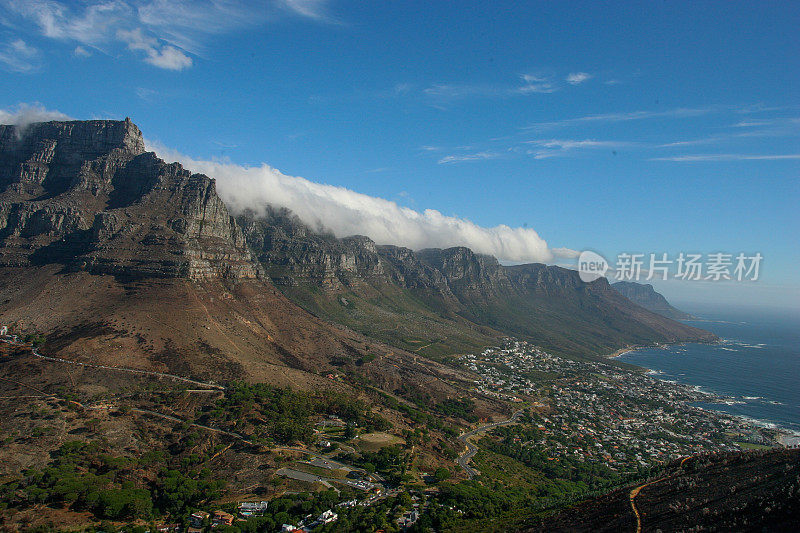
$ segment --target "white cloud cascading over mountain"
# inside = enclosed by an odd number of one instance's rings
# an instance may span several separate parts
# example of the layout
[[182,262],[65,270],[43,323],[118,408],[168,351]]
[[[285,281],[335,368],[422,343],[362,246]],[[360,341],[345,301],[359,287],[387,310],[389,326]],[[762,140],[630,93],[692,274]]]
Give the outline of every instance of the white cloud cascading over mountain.
[[[421,212],[399,205],[392,201],[356,192],[346,188],[313,182],[304,178],[286,175],[267,165],[247,167],[227,162],[194,159],[155,142],[147,141],[148,148],[167,161],[178,161],[191,171],[205,174],[216,179],[218,193],[235,215],[249,208],[257,213],[263,212],[268,205],[289,208],[304,222],[316,230],[328,230],[338,237],[353,235],[366,235],[379,244],[393,244],[417,250],[432,247],[467,246],[475,252],[489,254],[508,262],[552,262],[555,258],[570,259],[577,253],[564,247],[551,249],[535,230],[528,228],[514,228],[504,225],[489,228],[480,226],[466,219],[442,214],[438,210],[428,209]],[[52,120],[71,120],[68,116],[58,111],[45,109],[40,103],[21,104],[15,108],[0,110],[0,124],[14,124],[23,129],[31,123]]]
[[147,146],[165,160],[179,162],[191,171],[205,174],[216,179],[218,193],[235,215],[249,208],[259,214],[268,205],[289,208],[305,223],[317,230],[328,230],[338,237],[353,235],[366,235],[379,244],[393,244],[417,250],[432,247],[466,246],[479,253],[489,254],[503,260],[515,262],[551,262],[556,257],[569,257],[573,251],[566,249],[550,249],[545,241],[533,229],[512,227],[501,225],[489,228],[480,226],[466,219],[445,215],[433,209],[427,209],[421,212],[399,205],[392,201],[359,193],[343,187],[317,183],[301,177],[289,176],[267,165],[247,167],[221,161],[197,160],[150,141]]
[[72,120],[69,116],[59,111],[47,109],[39,103],[31,104],[19,104],[18,106],[7,109],[0,109],[0,124],[14,125],[21,130],[23,130],[32,123],[59,120]]

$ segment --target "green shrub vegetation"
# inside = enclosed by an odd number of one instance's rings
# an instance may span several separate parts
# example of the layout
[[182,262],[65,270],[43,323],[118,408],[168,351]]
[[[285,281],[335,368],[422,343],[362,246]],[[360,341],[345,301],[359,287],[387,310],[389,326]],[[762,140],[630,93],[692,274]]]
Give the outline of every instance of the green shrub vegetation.
[[300,392],[285,388],[274,387],[266,384],[250,384],[238,383],[231,386],[224,397],[202,414],[197,422],[222,426],[251,438],[268,439],[276,443],[289,444],[300,442],[312,443],[314,415],[335,415],[352,425],[362,427],[369,431],[381,431],[389,428],[390,424],[380,416],[371,412],[368,405],[345,394],[327,390],[308,392]]

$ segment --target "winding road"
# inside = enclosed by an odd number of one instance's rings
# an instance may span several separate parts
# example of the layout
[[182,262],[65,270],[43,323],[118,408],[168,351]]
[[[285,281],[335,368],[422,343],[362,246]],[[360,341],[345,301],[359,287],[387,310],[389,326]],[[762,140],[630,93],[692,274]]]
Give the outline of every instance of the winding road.
[[[636,533],[641,533],[642,529],[642,522],[641,515],[635,503],[635,499],[643,488],[660,482],[675,476],[676,474],[673,475],[660,478],[636,487],[630,491],[629,498],[630,504],[637,521]],[[689,456],[681,459],[680,467],[683,467],[686,461],[692,458],[694,456]]]
[[506,420],[485,425],[472,430],[459,436],[457,440],[463,443],[466,447],[466,451],[457,458],[457,462],[472,480],[479,473],[467,464],[478,451],[478,447],[470,442],[468,438],[492,429],[496,427],[515,423],[517,419],[525,410],[521,409],[512,414],[510,418]]
[[39,353],[35,347],[31,347],[31,353],[38,358],[45,360],[93,368],[134,373],[162,378],[166,378],[193,384],[199,386],[207,387],[218,390],[225,390],[225,387],[212,383],[204,382],[176,375],[158,372],[135,369],[105,365],[86,363],[60,358],[45,356]]

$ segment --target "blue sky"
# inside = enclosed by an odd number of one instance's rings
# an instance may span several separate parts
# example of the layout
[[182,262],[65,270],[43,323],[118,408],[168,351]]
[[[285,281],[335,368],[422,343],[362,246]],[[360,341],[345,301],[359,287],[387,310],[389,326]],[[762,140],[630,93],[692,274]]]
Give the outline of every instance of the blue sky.
[[[762,252],[762,279],[752,285],[669,283],[663,290],[681,300],[724,298],[798,307],[800,284],[797,278],[800,189],[800,4],[793,2],[626,2],[359,2],[300,0],[261,3],[136,1],[82,2],[0,2],[0,108],[12,115],[24,103],[83,119],[132,117],[152,143],[200,161],[224,161],[230,168],[202,167],[223,172],[264,163],[285,173],[395,202],[400,217],[431,208],[447,218],[423,225],[446,240],[452,220],[475,223],[457,234],[469,241],[478,229],[509,225],[512,231],[478,235],[489,249],[518,250],[496,239],[516,239],[534,243],[508,259],[566,260],[557,254],[544,258],[533,231],[548,248],[593,249],[612,259],[620,252],[661,253]],[[357,209],[363,198],[353,196],[347,209]]]

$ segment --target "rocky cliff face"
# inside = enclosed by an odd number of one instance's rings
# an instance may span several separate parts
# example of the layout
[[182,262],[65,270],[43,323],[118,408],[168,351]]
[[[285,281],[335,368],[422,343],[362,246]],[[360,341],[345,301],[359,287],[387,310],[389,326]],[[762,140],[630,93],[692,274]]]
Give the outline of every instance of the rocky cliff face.
[[[575,271],[539,264],[504,267],[494,257],[478,254],[464,247],[415,251],[395,246],[378,246],[366,237],[350,237],[342,239],[314,232],[286,209],[268,209],[263,217],[248,213],[237,218],[254,255],[277,284],[293,287],[289,292],[313,312],[373,334],[387,334],[387,342],[399,342],[406,348],[406,338],[455,338],[462,334],[464,329],[488,328],[493,331],[531,338],[544,345],[577,353],[612,351],[624,345],[683,340],[713,340],[713,335],[672,321],[643,309],[614,291],[604,278],[589,284],[582,282]],[[434,314],[459,323],[451,328],[431,324],[430,315]]]
[[643,284],[632,282],[621,281],[611,285],[612,288],[627,298],[639,305],[653,312],[672,319],[679,320],[693,318],[689,314],[677,309],[670,304],[663,295],[655,291],[654,287],[650,284]]
[[177,164],[167,164],[145,150],[142,134],[128,119],[121,121],[78,121],[37,123],[23,129],[13,126],[0,126],[0,266],[20,266],[61,263],[69,270],[83,270],[129,277],[187,277],[197,279],[212,277],[248,278],[257,276],[257,268],[252,261],[242,233],[216,193],[214,181],[206,176],[190,173]]

